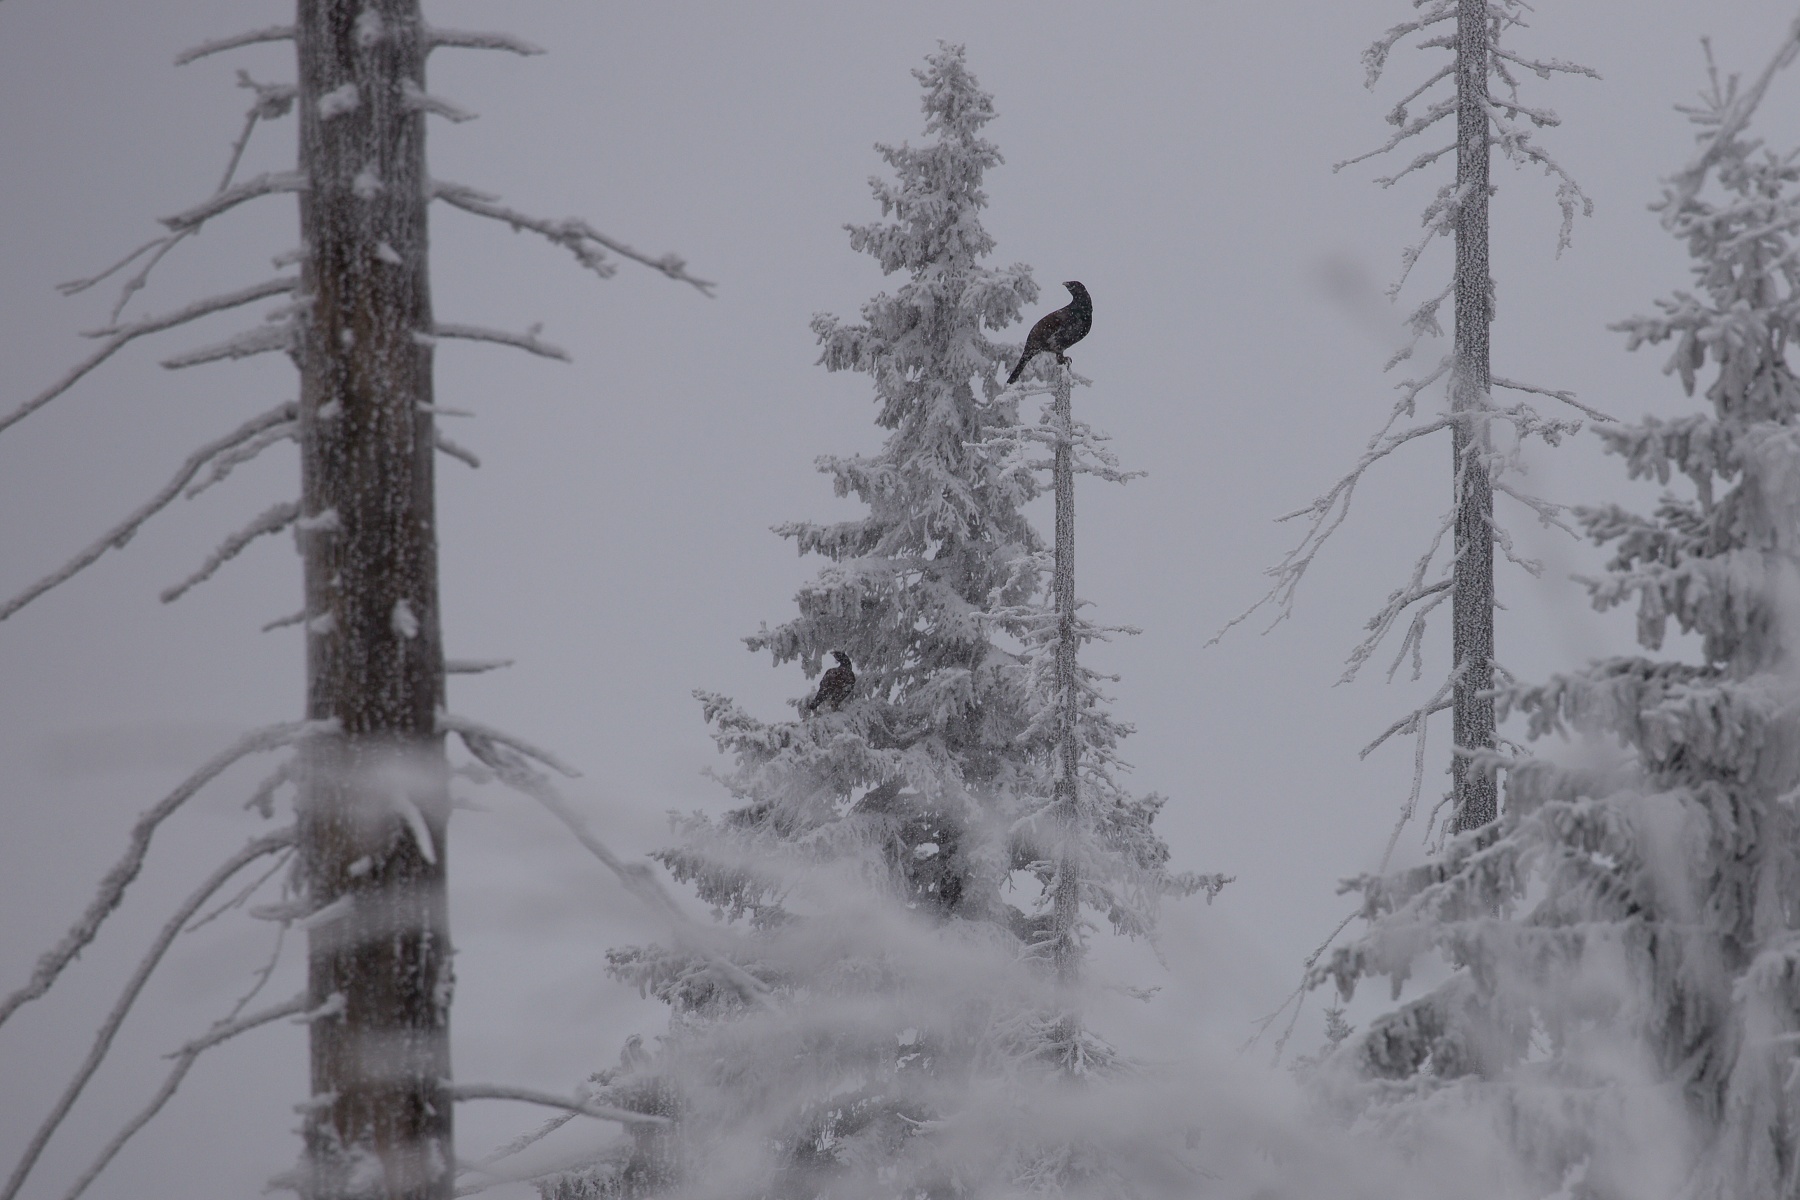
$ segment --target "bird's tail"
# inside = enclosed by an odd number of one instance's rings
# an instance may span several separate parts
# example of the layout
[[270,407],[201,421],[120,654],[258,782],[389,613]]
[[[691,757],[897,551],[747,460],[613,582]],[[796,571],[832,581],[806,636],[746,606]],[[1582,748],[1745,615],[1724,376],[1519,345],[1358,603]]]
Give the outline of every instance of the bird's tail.
[[1033,355],[1028,351],[1021,359],[1010,375],[1007,380],[1007,385],[1010,386],[1017,382]]

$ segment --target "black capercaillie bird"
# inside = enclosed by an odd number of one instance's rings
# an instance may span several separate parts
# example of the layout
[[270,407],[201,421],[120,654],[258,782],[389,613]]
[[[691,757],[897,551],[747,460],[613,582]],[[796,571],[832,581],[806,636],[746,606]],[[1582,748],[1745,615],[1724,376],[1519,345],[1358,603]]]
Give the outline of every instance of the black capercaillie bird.
[[1035,356],[1042,351],[1055,354],[1059,364],[1066,364],[1069,360],[1063,352],[1084,338],[1090,332],[1092,323],[1092,304],[1090,294],[1079,281],[1064,281],[1063,286],[1069,290],[1073,298],[1069,304],[1040,318],[1030,330],[1021,359],[1007,380],[1008,385],[1015,383]]
[[835,709],[852,695],[856,680],[848,655],[842,651],[831,651],[838,664],[827,670],[822,677],[817,692],[804,704],[808,713],[817,712],[823,705]]

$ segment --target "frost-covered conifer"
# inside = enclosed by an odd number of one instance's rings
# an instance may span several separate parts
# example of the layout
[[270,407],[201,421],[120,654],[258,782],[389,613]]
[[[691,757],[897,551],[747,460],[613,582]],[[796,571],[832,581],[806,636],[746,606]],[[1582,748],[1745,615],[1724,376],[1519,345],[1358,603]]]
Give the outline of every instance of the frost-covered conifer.
[[[1743,128],[1780,58],[1746,93],[1718,80],[1690,116],[1701,129],[1699,155],[1670,184],[1660,207],[1665,227],[1690,248],[1695,285],[1658,302],[1658,313],[1623,322],[1631,346],[1671,343],[1668,371],[1707,399],[1706,411],[1598,431],[1634,478],[1685,481],[1644,514],[1611,503],[1576,512],[1589,537],[1612,550],[1605,574],[1586,583],[1596,608],[1635,604],[1643,655],[1617,657],[1501,695],[1502,707],[1525,715],[1532,736],[1575,733],[1594,740],[1579,766],[1538,759],[1508,763],[1507,808],[1497,826],[1455,839],[1442,862],[1397,875],[1356,880],[1372,929],[1319,973],[1348,992],[1360,977],[1387,974],[1398,986],[1430,950],[1467,969],[1370,1026],[1338,1055],[1337,1066],[1354,1067],[1365,1119],[1420,1134],[1445,1113],[1473,1106],[1505,1133],[1542,1194],[1576,1197],[1800,1197],[1800,834],[1792,802],[1800,790],[1800,694],[1794,670],[1800,599],[1800,387],[1785,352],[1800,329],[1800,153],[1769,154]],[[1696,638],[1681,657],[1659,657],[1670,622]]]
[[1018,427],[1019,390],[999,384],[1017,348],[989,340],[1037,295],[1027,267],[983,265],[994,244],[980,224],[983,174],[1001,158],[980,132],[995,113],[956,46],[943,45],[916,74],[924,90],[927,145],[879,148],[895,177],[872,181],[885,220],[850,228],[851,244],[903,281],[865,305],[859,323],[815,317],[824,367],[870,375],[886,440],[876,455],[821,459],[838,492],[864,503],[867,514],[836,524],[791,523],[777,531],[828,563],[798,594],[798,616],[746,639],[751,648],[815,672],[833,650],[848,655],[856,684],[798,699],[788,719],[762,720],[720,695],[700,696],[718,744],[734,763],[722,779],[739,804],[722,819],[688,818],[661,860],[729,922],[714,945],[627,947],[608,955],[614,972],[671,1005],[671,1032],[658,1056],[596,1078],[596,1100],[671,1118],[586,1168],[547,1182],[544,1194],[562,1200],[721,1184],[739,1195],[975,1195],[1133,1170],[1076,1112],[1028,1116],[1044,1085],[1111,1053],[1069,1020],[1051,963],[1079,950],[1084,928],[1056,898],[1059,881],[1078,881],[1074,899],[1130,935],[1149,932],[1156,896],[1213,884],[1167,872],[1168,850],[1149,827],[1161,800],[1131,798],[1112,781],[1121,726],[1105,715],[1091,671],[1076,676],[1086,803],[1074,822],[1057,808],[1054,758],[1064,695],[1052,665],[1059,636],[1044,542],[1020,510],[1042,486],[1028,449],[1046,440]]

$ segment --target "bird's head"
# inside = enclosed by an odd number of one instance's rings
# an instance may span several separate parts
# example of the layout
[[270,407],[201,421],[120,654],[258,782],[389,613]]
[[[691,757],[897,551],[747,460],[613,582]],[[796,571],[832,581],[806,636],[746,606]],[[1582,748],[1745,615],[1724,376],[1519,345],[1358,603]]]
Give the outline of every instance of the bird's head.
[[840,666],[846,668],[851,667],[851,660],[845,651],[837,650],[830,652]]
[[1079,297],[1087,295],[1087,291],[1082,283],[1078,281],[1064,281],[1062,285],[1073,295]]

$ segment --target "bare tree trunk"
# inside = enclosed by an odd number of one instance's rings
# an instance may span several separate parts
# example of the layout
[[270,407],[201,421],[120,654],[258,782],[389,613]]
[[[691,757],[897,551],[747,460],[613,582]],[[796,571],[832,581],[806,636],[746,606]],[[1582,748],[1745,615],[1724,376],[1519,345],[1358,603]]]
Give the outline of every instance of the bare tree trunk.
[[307,622],[308,716],[337,721],[341,731],[308,748],[300,806],[301,868],[313,916],[308,926],[309,998],[325,1014],[311,1021],[311,1102],[306,1112],[303,1197],[448,1200],[454,1180],[448,1027],[451,970],[445,887],[447,775],[436,716],[443,694],[434,515],[431,314],[428,272],[423,109],[425,41],[418,0],[298,0],[300,162],[309,184],[300,201],[304,259],[300,341],[303,547]]
[[1497,817],[1497,784],[1492,771],[1470,768],[1466,753],[1495,747],[1495,720],[1492,696],[1494,637],[1492,494],[1487,462],[1488,432],[1479,414],[1487,407],[1490,384],[1489,338],[1493,303],[1488,247],[1489,173],[1489,133],[1486,107],[1490,36],[1486,0],[1459,0],[1457,42],[1458,131],[1457,186],[1460,193],[1455,221],[1455,319],[1452,388],[1454,477],[1456,490],[1452,611],[1455,682],[1453,686],[1453,794],[1458,830],[1476,829]]
[[1054,802],[1063,841],[1051,906],[1054,926],[1053,964],[1059,981],[1070,985],[1078,977],[1080,957],[1080,877],[1073,847],[1079,835],[1079,710],[1076,682],[1077,663],[1076,602],[1074,579],[1074,498],[1071,381],[1069,367],[1061,366],[1056,375],[1054,411],[1058,432],[1054,453],[1055,539],[1054,595],[1058,624],[1055,670],[1059,712]]

